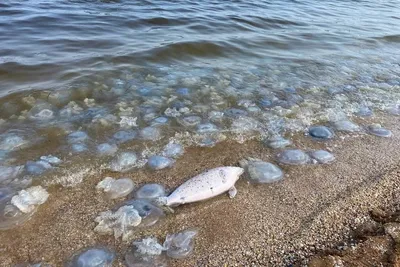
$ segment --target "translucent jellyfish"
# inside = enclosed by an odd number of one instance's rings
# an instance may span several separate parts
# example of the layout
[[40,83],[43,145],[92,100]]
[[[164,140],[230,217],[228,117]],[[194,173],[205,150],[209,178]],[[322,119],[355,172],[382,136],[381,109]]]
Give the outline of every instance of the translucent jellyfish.
[[125,130],[121,131],[116,132],[113,136],[113,139],[118,143],[122,143],[133,140],[134,139],[137,137],[137,132],[132,130],[123,131]]
[[141,129],[139,133],[141,139],[146,140],[156,141],[161,139],[162,138],[161,134],[161,130],[159,128],[153,127],[146,127],[142,129]]
[[119,122],[118,122],[121,128],[128,128],[137,127],[137,117],[121,116],[121,118]]
[[262,97],[258,102],[259,105],[263,108],[269,108],[273,106],[273,102],[270,98],[266,97]]
[[323,164],[331,162],[335,160],[335,159],[334,155],[327,151],[323,150],[316,150],[318,151],[313,151],[308,154],[319,163]]
[[197,235],[198,231],[196,230],[187,230],[174,234],[168,234],[165,241],[163,245],[166,250],[167,250],[167,255],[172,258],[177,259],[182,259],[188,257],[192,252],[194,248],[194,237]]
[[337,130],[339,131],[350,132],[357,132],[361,130],[361,129],[359,126],[348,120],[341,120],[333,123],[333,127]]
[[1,150],[12,151],[24,146],[29,142],[24,138],[20,136],[16,135],[8,134],[4,134],[6,135],[1,136],[0,147]]
[[132,152],[125,152],[118,154],[114,160],[110,163],[110,168],[112,171],[121,172],[125,172],[130,170],[135,167],[136,167],[137,159],[136,153]]
[[327,127],[323,126],[311,126],[308,131],[310,135],[311,136],[317,139],[330,139],[334,137],[334,132]]
[[183,155],[184,151],[184,149],[182,145],[175,143],[170,143],[166,145],[163,150],[162,153],[163,156],[171,158],[177,158]]
[[71,148],[74,153],[80,153],[88,150],[88,148],[86,144],[78,143],[76,144],[72,144]]
[[167,267],[167,258],[161,253],[164,251],[164,247],[160,244],[156,238],[149,237],[144,239],[140,241],[133,241],[133,247],[128,250],[125,255],[125,262],[128,267]]
[[160,254],[164,251],[164,247],[160,244],[159,244],[157,239],[155,238],[150,237],[142,240],[133,242],[133,245],[135,245],[137,249],[137,252],[146,255],[162,255]]
[[180,88],[176,90],[176,93],[181,96],[189,96],[190,94],[190,90],[187,88]]
[[21,174],[22,174],[24,170],[24,166],[23,165],[17,166],[1,166],[0,164],[0,182],[7,180],[11,180],[17,177]]
[[74,144],[84,142],[89,138],[86,132],[81,131],[77,131],[68,135],[67,139],[70,144]]
[[163,185],[157,184],[146,184],[144,185],[136,191],[134,195],[136,199],[157,199],[157,198],[166,196],[165,188]]
[[42,160],[38,160],[40,161],[27,161],[25,165],[26,172],[32,175],[40,175],[44,173],[46,171],[52,168],[52,167],[49,163],[49,162]]
[[50,164],[57,165],[61,163],[63,161],[57,157],[50,155],[46,156],[41,156],[40,159],[42,161],[48,162]]
[[116,153],[118,149],[117,145],[114,144],[104,143],[97,146],[97,152],[102,156],[111,156],[115,154]]
[[205,124],[201,124],[197,125],[197,133],[202,134],[209,133],[213,133],[218,131],[218,127],[214,124],[210,123],[203,123]]
[[247,116],[248,112],[244,110],[235,108],[231,108],[226,110],[225,109],[224,115],[225,115],[232,118],[236,118],[244,116]]
[[96,189],[104,191],[110,199],[114,199],[124,197],[126,196],[133,191],[135,185],[134,185],[133,181],[129,178],[124,178],[118,179],[116,180],[110,177],[106,177],[106,178],[97,184]]
[[159,220],[165,216],[163,210],[149,202],[148,200],[142,199],[136,199],[132,200],[129,200],[124,203],[124,205],[130,205],[134,207],[139,213],[142,219],[141,223],[140,223],[139,227],[148,227],[152,226],[158,222]]
[[10,229],[22,224],[28,220],[34,212],[28,213],[24,213],[15,206],[10,203],[11,199],[15,195],[15,191],[10,188],[6,187],[2,187],[0,190],[0,230]]
[[132,234],[135,228],[141,223],[142,219],[138,211],[133,206],[129,205],[124,205],[114,212],[110,210],[108,211],[102,212],[97,216],[95,220],[98,224],[93,230],[101,234],[113,234],[116,239],[120,238],[122,235],[122,240],[128,240]]
[[75,255],[67,266],[70,267],[111,267],[113,262],[115,258],[115,254],[107,248],[103,247],[90,247],[92,248],[87,248],[80,252],[79,254]]
[[270,183],[278,181],[283,178],[283,173],[281,169],[275,165],[271,163],[262,161],[263,160],[251,158],[247,158],[242,160],[239,162],[241,167],[246,169],[250,176],[250,181],[257,183]]
[[280,136],[278,136],[271,139],[265,141],[264,143],[269,147],[274,149],[283,148],[292,144],[292,142],[291,141]]
[[33,120],[49,120],[55,117],[55,107],[50,104],[46,102],[42,101],[37,101],[33,107],[32,107],[28,113],[28,117]]
[[214,122],[218,122],[222,121],[224,114],[223,112],[219,111],[212,111],[210,112],[209,113],[209,119]]
[[162,156],[154,155],[149,158],[147,163],[150,168],[154,170],[159,170],[170,167],[174,164],[175,161],[169,158]]
[[99,214],[95,220],[98,224],[94,230],[101,234],[113,234],[116,239],[120,237],[125,241],[129,239],[138,227],[150,227],[159,221],[159,219],[165,216],[163,211],[149,202],[143,199],[138,200],[132,200],[124,202],[117,210],[110,210]]
[[369,117],[373,115],[373,111],[368,107],[364,106],[362,106],[356,113],[357,116],[365,117]]
[[198,143],[199,146],[202,147],[212,147],[216,145],[217,141],[214,139],[210,137],[204,137],[206,138],[202,138]]
[[310,160],[309,156],[304,152],[302,150],[294,149],[287,149],[289,150],[282,151],[282,152],[278,154],[277,158],[280,163],[292,165],[299,165],[308,163]]
[[169,121],[170,120],[166,117],[158,117],[154,119],[151,123],[152,126],[160,125],[164,125],[168,123]]
[[197,125],[201,123],[202,120],[201,117],[192,115],[193,116],[188,116],[178,120],[178,122],[182,125],[186,127],[192,127]]
[[18,195],[13,196],[11,200],[11,204],[12,204],[18,208],[21,212],[25,213],[29,213],[35,210],[36,207],[46,202],[48,198],[49,194],[47,192],[43,187],[39,186],[34,186],[24,190],[18,191]]
[[368,132],[373,135],[381,137],[390,137],[392,136],[392,132],[391,131],[386,129],[382,127],[378,124],[376,124],[368,126]]

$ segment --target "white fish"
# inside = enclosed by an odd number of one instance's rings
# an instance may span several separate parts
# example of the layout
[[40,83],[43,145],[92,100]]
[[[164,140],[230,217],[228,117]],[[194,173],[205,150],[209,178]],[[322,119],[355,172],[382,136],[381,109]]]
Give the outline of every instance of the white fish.
[[214,197],[228,191],[230,198],[234,198],[237,192],[235,185],[236,182],[244,171],[244,169],[239,167],[219,167],[207,171],[192,178],[181,185],[167,197],[160,197],[159,202],[168,207],[205,200]]

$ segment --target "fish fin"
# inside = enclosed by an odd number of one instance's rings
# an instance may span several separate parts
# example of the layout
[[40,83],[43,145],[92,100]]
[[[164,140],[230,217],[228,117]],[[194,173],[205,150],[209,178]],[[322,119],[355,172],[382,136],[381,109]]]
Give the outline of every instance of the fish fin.
[[236,196],[237,192],[237,190],[235,186],[233,186],[233,187],[229,189],[228,193],[230,198],[234,198]]

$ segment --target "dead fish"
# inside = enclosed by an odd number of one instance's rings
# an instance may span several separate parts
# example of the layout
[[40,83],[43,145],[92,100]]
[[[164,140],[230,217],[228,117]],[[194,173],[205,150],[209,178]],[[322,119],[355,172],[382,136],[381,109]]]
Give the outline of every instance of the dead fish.
[[205,200],[214,197],[228,191],[230,199],[236,196],[237,190],[235,186],[236,181],[239,179],[240,175],[244,173],[244,169],[239,167],[232,167],[220,167],[209,170],[198,175],[192,178],[181,185],[167,197],[160,197],[158,201],[160,204],[168,207],[172,207],[184,204]]

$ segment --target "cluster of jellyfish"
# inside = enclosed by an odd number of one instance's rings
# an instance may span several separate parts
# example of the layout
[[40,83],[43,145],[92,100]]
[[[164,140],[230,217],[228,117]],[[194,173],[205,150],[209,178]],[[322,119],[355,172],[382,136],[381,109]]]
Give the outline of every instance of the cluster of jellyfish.
[[[279,165],[328,164],[336,160],[331,151],[315,150],[304,151],[293,147],[292,141],[285,139],[282,133],[292,131],[305,131],[313,140],[323,142],[335,138],[335,132],[366,133],[380,137],[390,137],[392,132],[378,124],[361,126],[349,120],[349,114],[361,117],[370,117],[374,115],[373,109],[388,111],[391,115],[400,115],[400,107],[395,100],[393,88],[399,87],[400,83],[392,80],[387,86],[370,79],[359,84],[345,84],[334,87],[297,89],[290,87],[273,90],[265,89],[265,80],[256,86],[247,86],[244,81],[257,79],[257,74],[251,73],[248,78],[238,79],[222,73],[212,84],[202,77],[181,79],[182,86],[153,76],[142,83],[146,86],[118,79],[91,89],[80,89],[28,96],[2,104],[1,113],[7,115],[7,119],[0,119],[2,130],[0,140],[0,230],[6,230],[25,223],[48,198],[47,190],[40,185],[31,186],[47,173],[55,172],[62,167],[67,158],[82,155],[93,155],[106,162],[108,170],[125,173],[144,166],[155,171],[173,167],[175,163],[184,153],[184,146],[212,147],[229,136],[240,142],[261,135],[263,144],[276,151],[277,164],[250,157],[240,160],[239,165],[246,170],[246,176],[252,183],[271,183],[283,180],[284,174]],[[111,210],[100,213],[95,220],[97,224],[94,230],[100,234],[113,234],[115,238],[129,241],[136,230],[153,226],[165,216],[165,212],[156,200],[167,195],[164,186],[156,184],[146,184],[134,192],[133,197]],[[133,243],[125,258],[128,266],[140,266],[133,263],[142,262],[142,266],[165,266],[167,257],[182,258],[189,256],[194,247],[193,239],[198,231],[189,229],[166,237],[162,245],[153,236]],[[71,266],[101,266],[113,263],[116,254],[107,248],[86,248],[71,258]],[[108,176],[97,185],[97,189],[111,199],[127,197],[135,190],[135,183],[129,178],[114,179]],[[23,162],[18,158],[24,151],[36,149],[52,138],[60,144],[59,155],[39,155],[35,158]],[[125,147],[135,142],[153,144],[157,149],[139,153]],[[329,121],[324,125],[309,126],[315,121]],[[378,85],[379,90],[369,90]],[[157,85],[166,83],[168,88]],[[159,146],[167,138],[167,143]]]

